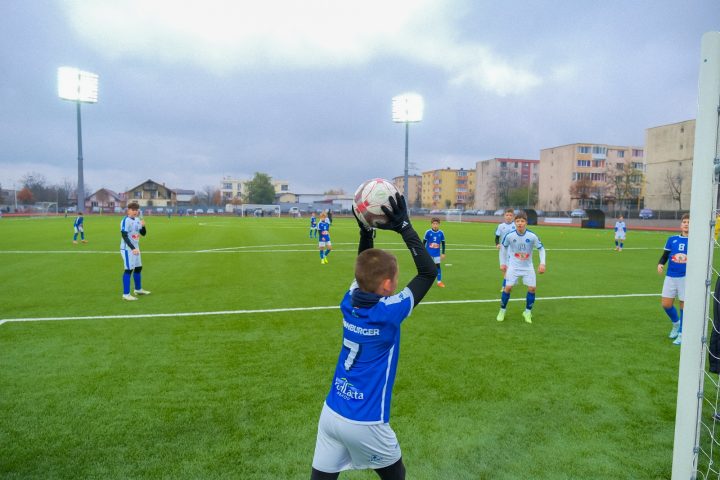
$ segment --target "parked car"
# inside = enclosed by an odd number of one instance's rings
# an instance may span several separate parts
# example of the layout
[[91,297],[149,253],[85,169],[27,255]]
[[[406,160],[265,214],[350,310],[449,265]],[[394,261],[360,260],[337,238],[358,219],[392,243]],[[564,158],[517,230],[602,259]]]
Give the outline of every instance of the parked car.
[[197,215],[198,214],[204,214],[204,210],[199,208],[195,210],[195,214]]
[[496,216],[503,216],[505,212],[505,209],[498,209],[494,211],[493,215]]
[[641,219],[648,219],[653,218],[654,214],[654,213],[651,209],[645,208],[641,210],[640,209],[639,216]]
[[215,214],[215,210],[212,208],[208,208],[207,210],[207,214]]
[[574,209],[570,214],[571,217],[585,217],[586,215],[586,213],[584,209]]
[[429,214],[435,215],[438,214],[442,214],[443,212],[443,211],[438,209],[434,209],[429,212]]

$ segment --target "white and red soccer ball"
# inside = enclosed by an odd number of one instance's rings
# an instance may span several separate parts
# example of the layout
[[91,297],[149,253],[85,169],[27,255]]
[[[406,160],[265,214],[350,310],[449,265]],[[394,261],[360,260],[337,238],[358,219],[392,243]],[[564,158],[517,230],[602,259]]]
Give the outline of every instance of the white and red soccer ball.
[[364,224],[370,227],[376,227],[387,222],[387,218],[381,208],[383,205],[390,209],[389,197],[394,197],[398,191],[394,185],[387,180],[380,178],[375,178],[362,183],[358,188],[355,193],[353,201],[353,209],[358,219]]

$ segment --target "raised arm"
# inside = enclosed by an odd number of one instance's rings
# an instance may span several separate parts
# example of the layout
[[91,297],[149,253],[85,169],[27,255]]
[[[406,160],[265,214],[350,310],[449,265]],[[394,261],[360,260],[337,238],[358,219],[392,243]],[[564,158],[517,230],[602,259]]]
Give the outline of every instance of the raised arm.
[[383,206],[382,209],[388,219],[388,223],[377,228],[392,230],[400,234],[411,254],[417,270],[417,274],[407,285],[413,296],[415,307],[422,300],[433,284],[437,273],[436,267],[432,258],[424,247],[417,233],[413,228],[410,222],[404,197],[398,193],[393,197],[389,198],[391,209]]

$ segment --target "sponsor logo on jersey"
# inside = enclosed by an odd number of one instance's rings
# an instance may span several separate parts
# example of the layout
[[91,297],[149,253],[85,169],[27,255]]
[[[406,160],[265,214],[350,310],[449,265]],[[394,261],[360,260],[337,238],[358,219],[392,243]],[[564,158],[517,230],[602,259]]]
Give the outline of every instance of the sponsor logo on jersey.
[[139,235],[137,234],[132,234],[131,237],[133,240],[137,240],[139,239]]
[[336,377],[334,382],[336,394],[344,399],[349,400],[364,400],[364,396],[363,392],[359,391],[353,384],[349,383],[346,378],[338,378]]
[[671,257],[671,260],[675,263],[683,264],[687,263],[687,255],[682,253],[677,253]]
[[436,243],[437,242],[433,242],[429,244],[429,248],[433,249],[437,249],[440,248],[440,244]]
[[525,252],[516,252],[514,255],[514,257],[520,260],[526,260],[530,258],[530,254]]

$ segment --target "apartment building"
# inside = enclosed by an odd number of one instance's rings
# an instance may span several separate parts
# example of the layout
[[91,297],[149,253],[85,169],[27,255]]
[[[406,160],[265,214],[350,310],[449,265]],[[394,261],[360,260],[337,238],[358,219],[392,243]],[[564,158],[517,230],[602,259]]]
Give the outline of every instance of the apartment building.
[[[235,199],[242,201],[244,196],[247,192],[247,187],[246,185],[251,179],[240,179],[229,176],[222,177],[220,188],[221,198],[223,202],[230,202]],[[270,180],[273,186],[276,194],[285,194],[290,192],[289,186],[289,182],[284,180]]]
[[537,186],[539,177],[539,168],[540,160],[534,159],[496,158],[477,161],[475,173],[476,181],[475,187],[474,206],[478,209],[492,210],[504,206],[509,206],[510,202],[507,201],[508,192],[513,189],[524,187],[531,185]]
[[654,210],[688,210],[690,206],[691,180],[694,151],[695,129],[695,119],[646,129],[646,178],[644,206]]
[[592,208],[611,209],[622,203],[622,208],[634,208],[641,202],[644,170],[644,149],[640,147],[585,143],[577,143],[540,150],[540,154],[537,208],[550,211],[569,210],[576,208]]
[[422,208],[443,209],[452,208],[469,209],[474,208],[475,184],[475,170],[453,169],[449,168],[422,172],[421,189]]
[[405,194],[406,190],[404,185],[405,183],[404,176],[393,177],[392,181],[395,187],[406,196],[406,199],[410,207],[420,207],[422,203],[421,192],[422,194],[422,176],[418,175],[408,175],[408,181],[409,189],[407,190],[408,194]]

